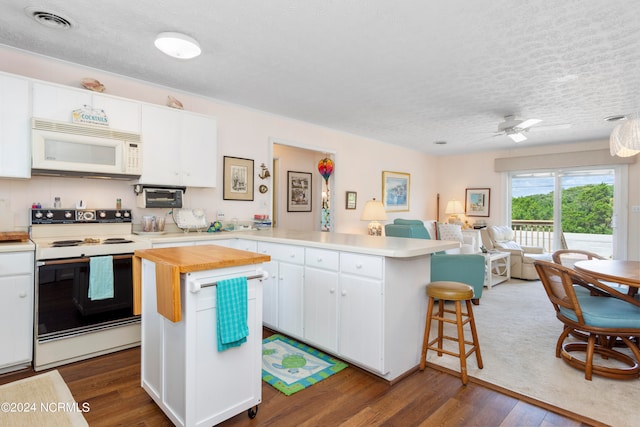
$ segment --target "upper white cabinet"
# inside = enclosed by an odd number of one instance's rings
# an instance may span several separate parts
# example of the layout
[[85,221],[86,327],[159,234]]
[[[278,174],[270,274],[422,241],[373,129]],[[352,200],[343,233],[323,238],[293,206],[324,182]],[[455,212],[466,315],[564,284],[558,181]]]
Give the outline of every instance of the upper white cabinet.
[[166,107],[147,104],[142,104],[143,172],[139,182],[143,184],[190,186],[195,187],[216,187],[217,146],[217,127],[215,118],[211,117]]
[[0,177],[21,178],[29,178],[31,174],[31,155],[29,93],[29,83],[27,79],[0,74]]
[[33,117],[65,122],[71,122],[72,112],[86,105],[96,109],[103,109],[109,121],[109,128],[116,130],[140,133],[141,129],[140,116],[141,104],[138,102],[93,92],[83,89],[79,89],[52,84],[33,82]]

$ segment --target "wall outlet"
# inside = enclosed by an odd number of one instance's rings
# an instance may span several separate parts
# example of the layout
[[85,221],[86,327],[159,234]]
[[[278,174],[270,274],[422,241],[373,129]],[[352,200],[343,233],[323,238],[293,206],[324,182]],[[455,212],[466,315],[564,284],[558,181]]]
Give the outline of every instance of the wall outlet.
[[631,212],[634,213],[640,213],[640,205],[635,205],[631,207]]
[[216,213],[216,218],[219,222],[220,221],[224,220],[225,216],[224,212],[220,210],[219,209]]

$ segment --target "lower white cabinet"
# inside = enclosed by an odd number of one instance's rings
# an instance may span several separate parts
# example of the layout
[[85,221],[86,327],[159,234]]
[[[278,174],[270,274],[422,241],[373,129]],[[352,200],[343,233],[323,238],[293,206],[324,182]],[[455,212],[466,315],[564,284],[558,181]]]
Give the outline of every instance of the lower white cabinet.
[[0,343],[0,372],[21,368],[30,364],[32,359],[34,306],[34,251],[10,252],[0,254]]
[[353,360],[380,373],[385,373],[383,351],[383,289],[382,282],[384,257],[345,253],[341,253],[340,289],[339,304],[340,327],[339,332],[339,355],[347,359]]
[[339,252],[311,248],[307,248],[305,252],[304,297],[304,339],[309,343],[336,354],[338,353],[338,323],[339,267]]
[[258,242],[257,248],[259,253],[271,256],[271,261],[263,264],[263,268],[268,274],[268,279],[263,281],[264,292],[263,319],[265,325],[282,332],[293,337],[303,338],[303,313],[304,247],[263,242]]

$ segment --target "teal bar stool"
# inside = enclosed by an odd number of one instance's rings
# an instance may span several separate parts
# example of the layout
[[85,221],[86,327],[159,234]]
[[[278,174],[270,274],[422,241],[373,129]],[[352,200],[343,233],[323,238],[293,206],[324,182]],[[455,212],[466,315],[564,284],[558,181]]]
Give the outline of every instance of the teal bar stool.
[[[436,281],[428,284],[426,288],[428,299],[428,305],[420,366],[421,372],[426,366],[426,356],[428,350],[435,350],[440,357],[443,353],[460,358],[461,378],[464,386],[468,383],[467,367],[466,360],[471,354],[475,353],[478,367],[482,370],[483,364],[473,313],[471,301],[474,295],[473,287],[460,282],[446,281]],[[444,335],[444,323],[456,324],[457,330],[457,337]],[[443,348],[444,340],[454,341],[458,343],[458,353]],[[438,334],[433,340],[429,341],[432,319],[438,322]],[[472,341],[465,341],[464,326],[468,323],[471,329]],[[455,301],[455,310],[445,309],[444,305],[445,301]],[[436,300],[438,300],[438,309],[436,314],[432,313]],[[466,313],[462,311],[462,301],[466,304]],[[467,345],[471,346],[467,352]],[[453,314],[455,317],[449,316]]]

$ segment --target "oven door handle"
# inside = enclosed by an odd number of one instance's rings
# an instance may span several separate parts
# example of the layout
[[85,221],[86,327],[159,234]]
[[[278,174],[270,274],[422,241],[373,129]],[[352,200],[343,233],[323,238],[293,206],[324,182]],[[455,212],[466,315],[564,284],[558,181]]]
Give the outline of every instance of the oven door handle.
[[[81,257],[79,258],[75,258],[55,260],[45,261],[38,261],[37,265],[38,267],[48,265],[59,265],[75,263],[84,262],[89,262],[91,257]],[[113,260],[130,259],[134,256],[131,254],[127,255],[113,255]]]

